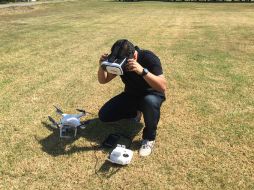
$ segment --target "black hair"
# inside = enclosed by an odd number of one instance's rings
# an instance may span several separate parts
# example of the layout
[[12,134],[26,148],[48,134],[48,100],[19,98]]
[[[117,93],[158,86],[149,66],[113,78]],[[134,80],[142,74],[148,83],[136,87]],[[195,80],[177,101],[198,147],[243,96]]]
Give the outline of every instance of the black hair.
[[111,55],[118,59],[122,59],[126,57],[131,59],[132,58],[134,57],[135,50],[135,46],[129,41],[126,39],[120,39],[115,42],[111,48]]

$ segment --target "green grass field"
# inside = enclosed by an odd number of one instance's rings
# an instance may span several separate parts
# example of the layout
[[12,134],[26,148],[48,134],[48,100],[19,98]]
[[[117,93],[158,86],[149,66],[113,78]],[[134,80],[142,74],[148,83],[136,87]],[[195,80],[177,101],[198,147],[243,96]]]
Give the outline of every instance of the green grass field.
[[[0,9],[0,189],[152,189],[254,189],[254,9],[254,4],[213,4],[150,2],[125,3],[97,0],[80,1],[41,5],[30,7]],[[100,85],[97,81],[98,60],[101,54],[108,51],[113,42],[121,38],[127,38],[142,48],[152,50],[160,57],[165,75],[168,81],[167,100],[163,105],[155,150],[149,158],[139,158],[138,153],[142,126],[125,121],[110,125],[106,125],[95,119],[85,130],[80,132],[77,139],[60,141],[58,131],[50,129],[47,115],[57,118],[52,105],[59,105],[67,112],[75,112],[75,108],[83,108],[96,114],[102,105],[111,97],[122,91],[123,86],[119,78],[106,85]],[[126,167],[116,167],[105,161],[110,150],[99,150],[98,146],[110,132],[123,132],[134,137],[131,149],[135,151],[132,163]],[[90,116],[86,119],[92,119],[98,116]]]

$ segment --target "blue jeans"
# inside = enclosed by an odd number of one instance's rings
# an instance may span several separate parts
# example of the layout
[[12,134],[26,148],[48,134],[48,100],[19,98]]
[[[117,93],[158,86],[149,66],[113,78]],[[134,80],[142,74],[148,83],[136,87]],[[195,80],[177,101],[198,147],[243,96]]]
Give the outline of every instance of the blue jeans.
[[114,122],[123,119],[127,119],[136,117],[138,110],[142,112],[144,118],[145,126],[143,130],[143,139],[155,140],[156,136],[157,125],[159,121],[160,117],[160,108],[165,98],[161,96],[153,94],[149,94],[142,96],[134,96],[124,92],[109,100],[108,102],[103,105],[99,112],[99,119],[103,122]]

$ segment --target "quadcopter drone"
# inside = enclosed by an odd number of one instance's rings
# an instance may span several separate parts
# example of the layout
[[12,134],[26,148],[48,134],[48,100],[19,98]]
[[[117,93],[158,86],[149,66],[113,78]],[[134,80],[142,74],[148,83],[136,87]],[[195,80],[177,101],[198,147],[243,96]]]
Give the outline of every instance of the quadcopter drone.
[[60,129],[60,138],[67,138],[76,137],[77,133],[77,129],[79,128],[83,129],[86,128],[85,123],[82,123],[79,119],[87,114],[91,114],[90,113],[80,109],[75,109],[79,112],[81,113],[77,114],[64,114],[62,110],[55,106],[54,106],[56,109],[56,113],[62,116],[62,117],[59,122],[56,122],[52,117],[48,116],[49,121],[56,127]]
[[[60,138],[69,138],[76,137],[78,128],[85,129],[86,127],[86,122],[82,122],[80,121],[81,117],[86,116],[86,114],[93,114],[80,109],[76,109],[76,110],[81,113],[77,114],[64,114],[62,110],[55,106],[54,106],[56,109],[56,113],[62,116],[62,117],[59,122],[57,122],[50,116],[48,116],[49,121],[56,127],[60,129]],[[133,155],[133,151],[130,150],[125,148],[125,145],[121,145],[117,144],[117,145],[114,149],[110,154],[108,160],[112,163],[122,165],[127,165],[131,162]],[[111,137],[112,138],[108,140],[105,142],[110,143],[110,141],[115,140],[115,139]],[[119,134],[118,137],[120,137]]]

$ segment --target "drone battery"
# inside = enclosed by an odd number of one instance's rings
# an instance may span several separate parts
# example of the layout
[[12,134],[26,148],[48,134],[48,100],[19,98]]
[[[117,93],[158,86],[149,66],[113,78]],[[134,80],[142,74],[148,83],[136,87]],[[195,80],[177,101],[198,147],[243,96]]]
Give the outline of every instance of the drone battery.
[[120,135],[116,134],[110,134],[106,139],[106,141],[105,139],[102,145],[105,147],[110,148],[115,147],[117,143],[120,138]]

